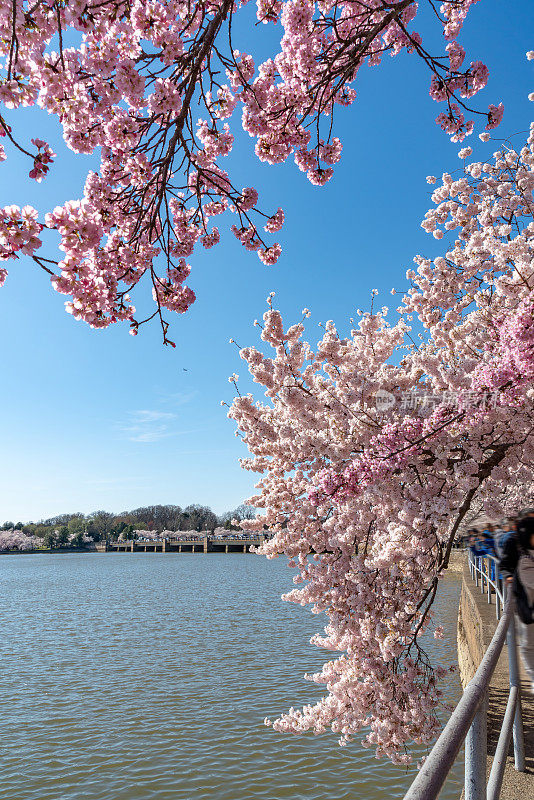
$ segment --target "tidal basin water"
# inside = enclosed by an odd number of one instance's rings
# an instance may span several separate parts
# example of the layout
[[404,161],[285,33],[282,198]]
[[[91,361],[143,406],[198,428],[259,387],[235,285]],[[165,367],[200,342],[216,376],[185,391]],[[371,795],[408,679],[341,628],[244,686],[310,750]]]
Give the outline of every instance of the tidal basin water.
[[[303,673],[316,671],[332,654],[309,645],[309,637],[322,628],[324,617],[312,615],[309,610],[280,601],[280,594],[292,587],[291,572],[283,558],[270,561],[252,554],[125,554],[24,555],[0,557],[0,580],[3,612],[0,642],[0,796],[9,800],[244,800],[371,800],[402,797],[415,774],[376,758],[357,743],[341,749],[334,734],[297,736],[279,734],[264,726],[262,720],[319,698],[322,688],[303,679]],[[444,663],[456,662],[455,635],[459,589],[458,574],[444,577],[437,604],[437,617],[445,627],[445,643],[433,643]],[[458,762],[440,798],[455,800],[460,796],[463,766]],[[461,691],[455,673],[444,686],[447,697],[455,703]]]

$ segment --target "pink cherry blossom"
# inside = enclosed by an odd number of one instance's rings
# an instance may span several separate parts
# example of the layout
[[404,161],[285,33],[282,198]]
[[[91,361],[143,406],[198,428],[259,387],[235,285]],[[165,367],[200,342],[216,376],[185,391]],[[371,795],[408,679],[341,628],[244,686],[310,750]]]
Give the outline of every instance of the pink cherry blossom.
[[334,731],[344,745],[363,734],[363,744],[399,764],[409,761],[408,745],[430,742],[440,727],[436,712],[441,702],[439,682],[447,668],[429,661],[421,635],[426,630],[439,639],[443,631],[432,622],[432,603],[458,529],[472,508],[497,517],[528,501],[516,487],[531,487],[534,450],[534,210],[534,123],[526,142],[517,149],[506,143],[488,162],[468,162],[457,177],[445,172],[433,188],[433,206],[426,214],[422,227],[445,241],[444,254],[431,259],[418,255],[407,275],[408,285],[395,316],[386,309],[364,312],[348,332],[327,321],[322,338],[315,345],[304,340],[303,322],[286,327],[270,296],[261,327],[261,345],[239,351],[262,395],[239,394],[228,411],[250,453],[241,465],[257,475],[256,493],[248,501],[261,511],[256,520],[246,526],[274,533],[259,550],[271,559],[284,553],[295,570],[295,587],[283,597],[326,616],[326,627],[311,642],[333,654],[318,673],[306,677],[322,687],[322,699],[299,710],[292,708],[270,723],[277,731],[295,733]]
[[[184,312],[194,300],[194,291],[166,275],[176,260],[193,256],[196,248],[213,248],[220,240],[220,227],[210,227],[210,216],[234,213],[232,229],[241,243],[268,266],[277,262],[282,247],[265,236],[279,232],[284,222],[283,210],[260,211],[257,188],[240,189],[221,161],[233,153],[239,126],[254,139],[256,158],[271,165],[291,159],[316,187],[328,183],[341,160],[342,142],[334,133],[335,112],[356,102],[360,66],[379,66],[384,55],[413,54],[429,69],[431,98],[447,105],[436,121],[457,142],[473,132],[472,108],[465,103],[487,83],[488,70],[478,59],[465,68],[465,51],[456,39],[474,0],[452,0],[432,9],[431,19],[447,40],[445,54],[432,55],[416,27],[419,6],[416,0],[331,0],[256,0],[257,21],[278,27],[280,41],[257,66],[252,55],[236,48],[245,27],[231,24],[243,5],[229,0],[205,0],[185,4],[179,0],[133,0],[125,5],[113,0],[88,7],[75,0],[58,3],[0,0],[0,101],[13,114],[19,107],[36,106],[59,119],[67,146],[76,154],[100,153],[98,171],[88,173],[82,196],[31,220],[5,215],[0,222],[0,259],[6,260],[27,254],[50,275],[52,287],[67,296],[66,310],[97,329],[124,320],[135,333],[145,321],[158,317],[167,343],[164,309]],[[27,143],[0,113],[0,163],[15,146],[30,160],[29,176],[37,181],[53,177],[56,157],[50,145],[38,134]],[[131,293],[148,281],[157,309],[145,319],[137,318]],[[62,257],[45,257],[38,253],[43,227],[60,233]],[[496,127],[502,116],[502,105],[491,105],[487,114],[488,128]]]
[[32,550],[40,546],[41,540],[37,537],[25,534],[22,530],[14,529],[10,530],[0,531],[0,551],[11,551],[9,550],[23,551]]

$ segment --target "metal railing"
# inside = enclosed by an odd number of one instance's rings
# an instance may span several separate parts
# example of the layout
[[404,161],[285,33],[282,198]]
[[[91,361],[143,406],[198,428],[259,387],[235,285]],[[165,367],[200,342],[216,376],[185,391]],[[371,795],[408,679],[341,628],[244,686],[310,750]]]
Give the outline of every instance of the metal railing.
[[[462,744],[465,740],[465,775],[464,794],[465,800],[499,800],[510,741],[513,734],[515,770],[525,772],[525,759],[513,598],[499,573],[498,560],[491,556],[475,556],[469,550],[469,566],[472,578],[491,603],[493,593],[496,601],[497,629],[475,674],[466,687],[458,704],[403,800],[436,800],[450,770],[455,762]],[[486,786],[488,688],[504,644],[507,640],[510,690],[506,709],[488,781]]]

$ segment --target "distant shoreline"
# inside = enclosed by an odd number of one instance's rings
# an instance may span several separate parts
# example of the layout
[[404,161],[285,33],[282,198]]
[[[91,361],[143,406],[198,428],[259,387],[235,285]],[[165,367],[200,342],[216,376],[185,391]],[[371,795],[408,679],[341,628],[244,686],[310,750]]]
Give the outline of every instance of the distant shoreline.
[[201,539],[176,541],[168,540],[142,540],[115,542],[96,543],[89,547],[77,548],[50,548],[0,551],[0,555],[74,554],[135,553],[190,553],[203,554],[218,552],[232,553],[237,552],[245,553],[250,552],[250,547],[260,545],[264,537],[241,539],[231,539],[210,541],[208,536]]
[[0,551],[0,556],[7,555],[25,555],[48,554],[56,554],[95,553],[100,552],[95,549],[79,548],[43,549],[31,550],[12,550]]
[[[160,551],[151,550],[147,551],[139,549],[134,550],[126,549],[121,550],[115,549],[106,549],[102,547],[81,548],[42,549],[19,551],[15,550],[7,551],[0,551],[0,556],[6,555],[24,555],[57,554],[61,555],[76,554],[103,554],[150,553],[159,552],[180,554],[187,553],[199,555],[200,554],[226,554],[221,550],[194,551],[186,550],[180,552],[176,550]],[[451,550],[449,563],[447,571],[458,572],[462,571],[465,560],[465,549]],[[229,550],[228,554],[233,554],[237,552],[251,552],[247,550]]]

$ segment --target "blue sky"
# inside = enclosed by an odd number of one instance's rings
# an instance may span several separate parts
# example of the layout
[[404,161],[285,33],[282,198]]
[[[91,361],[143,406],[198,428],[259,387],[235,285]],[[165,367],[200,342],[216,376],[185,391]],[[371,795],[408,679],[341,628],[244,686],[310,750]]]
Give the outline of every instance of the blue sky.
[[[422,231],[420,222],[430,204],[426,175],[459,169],[458,149],[433,123],[441,107],[428,98],[428,74],[414,57],[402,56],[360,73],[357,102],[349,109],[339,109],[336,132],[344,142],[343,158],[326,188],[312,187],[292,163],[272,167],[256,162],[249,136],[239,135],[230,166],[237,185],[257,187],[263,209],[285,208],[287,224],[277,237],[285,249],[276,267],[265,267],[229,234],[216,249],[194,255],[189,282],[199,298],[185,316],[170,315],[176,349],[162,347],[158,326],[144,327],[136,338],[129,335],[127,325],[96,332],[63,312],[65,297],[52,291],[47,278],[27,258],[8,263],[9,279],[0,293],[0,434],[3,467],[0,478],[0,520],[35,520],[63,512],[126,509],[154,503],[206,503],[218,512],[234,508],[253,491],[252,475],[241,470],[237,459],[247,455],[219,401],[233,398],[227,375],[245,372],[231,337],[241,346],[258,342],[253,320],[262,316],[270,290],[289,322],[299,319],[303,306],[312,310],[308,338],[313,342],[320,333],[317,323],[333,318],[343,330],[358,307],[369,308],[371,288],[380,289],[379,304],[396,306],[388,290],[405,286],[404,275],[415,253],[438,254],[440,245]],[[534,87],[533,62],[526,62],[525,51],[534,48],[533,8],[529,0],[483,0],[472,9],[460,40],[470,60],[483,59],[491,71],[488,87],[474,99],[477,108],[504,101],[505,117],[497,136],[527,130],[533,108],[526,96]],[[48,179],[38,185],[26,178],[29,166],[11,155],[1,167],[0,205],[30,203],[43,210],[79,196],[91,158],[74,156],[63,144],[54,120],[39,112],[25,111],[7,117],[20,134],[48,139],[59,156]],[[468,141],[478,157],[489,157],[495,145],[480,143],[476,134]],[[236,47],[250,49],[246,28],[240,29]],[[261,26],[256,35],[271,38],[279,31]],[[146,303],[147,287],[135,296],[138,307]],[[436,36],[433,52],[439,52],[444,43]],[[260,46],[266,52],[269,38]]]

